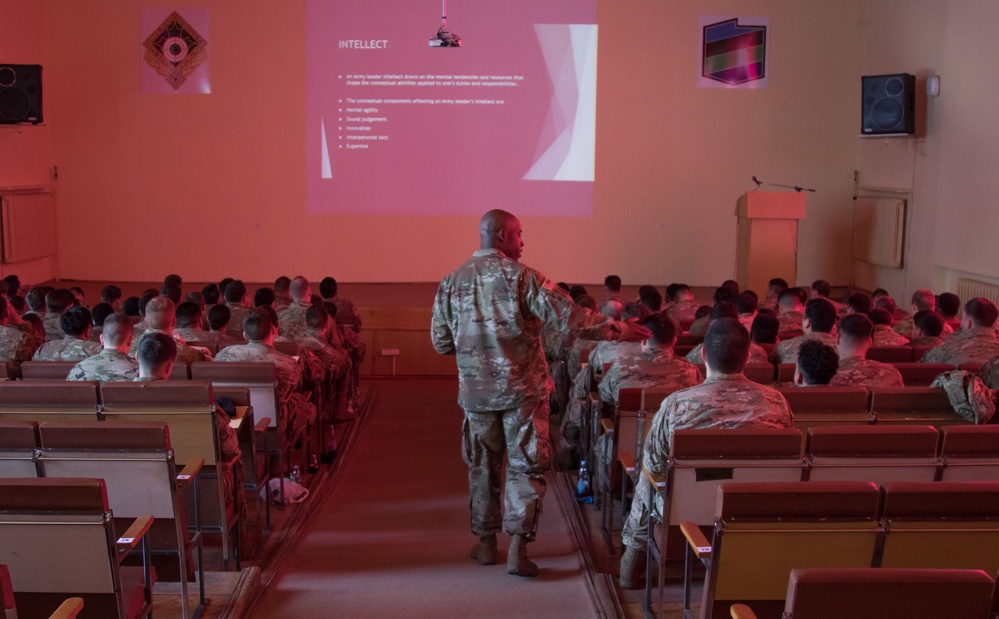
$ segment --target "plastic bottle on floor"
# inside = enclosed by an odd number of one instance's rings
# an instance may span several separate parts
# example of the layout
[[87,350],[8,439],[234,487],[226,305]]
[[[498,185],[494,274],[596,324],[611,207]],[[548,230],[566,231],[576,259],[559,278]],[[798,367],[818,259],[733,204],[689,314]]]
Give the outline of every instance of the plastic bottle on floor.
[[590,476],[586,460],[581,460],[577,480],[576,499],[582,502],[592,502],[592,497],[590,491]]

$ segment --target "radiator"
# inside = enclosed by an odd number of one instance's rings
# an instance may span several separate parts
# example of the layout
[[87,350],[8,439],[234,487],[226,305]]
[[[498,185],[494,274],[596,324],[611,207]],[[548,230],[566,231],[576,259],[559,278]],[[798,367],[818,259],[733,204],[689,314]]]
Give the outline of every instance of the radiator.
[[0,191],[0,205],[2,209],[0,220],[2,227],[2,255],[4,264],[13,264],[53,255],[56,251],[54,202],[52,193],[44,191],[27,191],[8,192]]
[[859,196],[855,199],[854,210],[854,258],[876,265],[898,268],[903,267],[906,199],[897,197]]
[[979,280],[968,278],[958,278],[957,293],[963,304],[974,298],[985,298],[990,300],[999,305],[999,285]]

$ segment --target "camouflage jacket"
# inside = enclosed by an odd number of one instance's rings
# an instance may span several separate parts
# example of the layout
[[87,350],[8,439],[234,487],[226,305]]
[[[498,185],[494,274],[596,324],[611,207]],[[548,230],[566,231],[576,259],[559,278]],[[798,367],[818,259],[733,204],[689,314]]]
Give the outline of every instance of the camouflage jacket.
[[0,360],[9,361],[13,363],[16,371],[22,362],[30,360],[37,349],[42,343],[41,338],[36,335],[32,329],[31,324],[26,322],[19,325],[0,325]]
[[926,352],[920,361],[924,363],[942,363],[957,366],[967,363],[984,363],[999,355],[999,342],[991,328],[973,328],[969,330],[965,329],[956,332],[945,340],[943,344]]
[[653,473],[665,474],[667,470],[670,440],[674,431],[682,429],[720,429],[744,427],[759,428],[788,428],[793,426],[793,416],[783,395],[775,389],[752,382],[742,374],[710,376],[701,384],[673,393],[667,397],[653,419],[647,439],[643,463]]
[[331,299],[337,309],[336,322],[341,325],[346,325],[352,328],[356,332],[361,331],[361,319],[358,311],[354,303],[348,299],[337,297]]
[[305,315],[310,306],[309,302],[293,302],[285,309],[278,314],[279,320],[279,334],[284,337],[297,341],[306,334],[307,327]]
[[279,396],[283,404],[288,401],[292,392],[300,386],[302,378],[302,368],[293,357],[286,355],[267,345],[259,342],[251,342],[243,345],[233,345],[220,350],[215,359],[216,362],[268,362],[275,364]]
[[[182,336],[176,333],[168,333],[153,329],[147,329],[143,334],[144,337],[147,333],[163,333],[172,337],[176,343],[177,347],[177,355],[174,363],[190,364],[201,361],[211,361],[211,354],[205,349],[195,349],[188,345]],[[136,358],[142,337],[134,337],[132,345],[129,352],[129,356]]]
[[66,380],[78,381],[118,382],[134,380],[138,375],[138,362],[134,359],[115,349],[104,349],[97,354],[81,361],[71,369]]
[[229,324],[231,328],[243,331],[243,321],[246,316],[253,308],[245,306],[240,303],[232,303],[226,302],[225,304],[230,310],[231,314]]
[[617,339],[625,327],[618,322],[574,304],[565,291],[537,271],[507,257],[497,249],[477,250],[469,260],[442,280],[433,306],[431,336],[436,351],[441,354],[456,354],[459,374],[459,403],[467,411],[480,412],[506,410],[547,397],[552,386],[541,345],[541,325],[545,324],[554,329],[565,330],[585,339]]
[[814,332],[809,334],[796,337],[779,342],[772,353],[772,360],[777,363],[796,363],[801,344],[809,340],[816,340],[830,346],[835,350],[837,347],[837,338],[830,333]]
[[944,341],[939,337],[923,335],[922,337],[914,339],[909,344],[914,347],[936,347],[941,345]]
[[670,318],[679,325],[686,323],[693,323],[698,305],[695,303],[671,303],[667,304],[664,310]]
[[603,401],[616,404],[621,388],[651,387],[667,389],[682,389],[699,384],[703,379],[702,371],[686,360],[676,357],[672,349],[650,348],[644,351],[623,356],[613,364],[607,374],[599,384],[599,393]]
[[[873,346],[881,347],[892,346],[906,346],[910,344],[909,338],[894,331],[889,325],[880,324],[874,326],[873,336]],[[911,328],[909,332],[911,336]]]
[[[891,328],[894,332],[907,338],[911,338],[913,329],[913,318],[910,316],[893,324]],[[941,335],[946,336],[955,332],[954,327],[945,321]]]
[[786,311],[779,314],[779,337],[783,340],[803,334],[803,328],[802,324],[804,316],[803,312],[797,311]]
[[892,365],[868,359],[857,357],[849,357],[839,360],[838,371],[829,382],[829,386],[860,387],[903,387],[904,383],[900,372]]
[[582,357],[584,352],[588,354],[596,347],[596,342],[580,338],[576,338],[569,348],[566,363],[569,376],[575,376],[582,370]]
[[60,340],[47,342],[37,349],[32,357],[32,361],[79,361],[94,356],[102,350],[102,344],[85,340],[81,340],[71,336],[66,336]]
[[999,389],[999,356],[985,363],[982,367],[978,374],[986,386],[991,389]]
[[619,359],[636,355],[641,353],[642,349],[642,342],[620,342],[604,341],[598,343],[596,347],[590,352],[589,361],[589,366],[594,374],[603,374],[605,365],[617,363]]
[[43,322],[46,335],[46,342],[60,340],[66,336],[61,326],[61,314],[56,312],[47,312],[43,317]]
[[568,333],[556,328],[542,327],[542,339],[543,351],[549,364],[556,361],[560,361],[564,362],[567,356],[567,351]]
[[203,329],[195,327],[193,328],[189,327],[181,328],[179,327],[174,329],[174,334],[179,336],[185,340],[185,342],[212,342],[212,337],[209,332]]
[[[763,347],[751,341],[750,347],[748,363],[770,363],[769,355]],[[704,346],[703,342],[698,344],[686,355],[685,359],[692,364],[700,365],[704,365],[704,361],[702,357],[702,351]]]
[[297,341],[302,347],[311,351],[320,361],[330,375],[341,375],[348,365],[347,354],[345,351],[334,348],[329,342],[325,335],[318,333],[313,329],[307,329],[305,334]]

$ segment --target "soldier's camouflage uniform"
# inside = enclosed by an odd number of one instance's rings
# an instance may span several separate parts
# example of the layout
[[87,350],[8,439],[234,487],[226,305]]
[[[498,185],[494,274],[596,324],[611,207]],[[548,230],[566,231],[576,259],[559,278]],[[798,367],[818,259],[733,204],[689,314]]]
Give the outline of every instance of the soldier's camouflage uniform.
[[701,370],[686,360],[676,357],[672,349],[650,348],[637,354],[621,357],[610,369],[599,385],[599,392],[603,402],[617,404],[620,388],[640,388],[649,387],[665,389],[681,389],[693,386],[703,381],[703,376]]
[[873,346],[879,347],[892,346],[908,346],[910,343],[909,338],[894,331],[889,325],[880,324],[874,326],[872,337],[873,339]]
[[243,320],[254,308],[245,306],[240,303],[232,303],[226,302],[225,304],[231,311],[229,327],[241,331],[243,330]]
[[685,323],[693,323],[698,305],[692,302],[678,303],[671,302],[666,304],[664,310],[669,317],[678,325]]
[[172,333],[155,329],[146,329],[143,333],[141,337],[133,337],[133,341],[129,352],[129,356],[137,358],[139,347],[144,336],[151,333],[161,333],[170,336],[175,341],[177,348],[177,352],[175,363],[188,365],[195,362],[206,361],[212,361],[211,353],[207,349],[201,348],[195,349],[188,345],[182,336],[176,333]]
[[977,374],[988,388],[993,389],[999,389],[999,356],[985,363]]
[[[754,342],[750,343],[749,357],[747,363],[770,363],[770,356],[764,348]],[[685,357],[688,362],[698,365],[702,365],[705,363],[701,352],[704,347],[703,342],[694,347]]]
[[97,354],[81,361],[71,369],[66,380],[78,381],[119,382],[134,380],[138,375],[138,362],[133,358],[115,349],[104,349]]
[[102,350],[102,344],[85,340],[81,340],[71,336],[65,336],[62,340],[48,341],[36,350],[32,358],[33,361],[79,361],[94,356]]
[[545,489],[544,473],[550,467],[552,452],[549,436],[549,398],[551,383],[541,344],[542,324],[587,339],[616,339],[625,327],[620,323],[574,304],[565,291],[535,270],[510,259],[497,249],[477,250],[469,260],[442,280],[434,303],[431,330],[432,343],[439,354],[455,354],[459,373],[459,403],[465,411],[463,430],[463,456],[469,468],[471,531],[481,537],[499,532],[501,525],[500,494],[503,451],[508,454],[502,527],[505,532],[533,537]]
[[22,362],[31,360],[34,353],[43,342],[34,332],[29,322],[25,322],[19,325],[0,325],[0,360],[12,362],[15,372],[19,371]]
[[[908,338],[911,338],[913,329],[913,320],[911,316],[892,324],[891,329],[896,333]],[[954,327],[946,322],[945,321],[943,330],[941,333],[942,336],[946,336],[955,332]]]
[[174,334],[181,337],[187,342],[199,342],[212,343],[212,338],[209,332],[201,328],[195,327],[178,327],[174,329]]
[[[783,428],[793,427],[793,416],[783,395],[775,389],[752,382],[741,374],[715,375],[708,378],[702,384],[673,393],[667,397],[652,420],[643,455],[643,466],[655,474],[667,474],[670,440],[674,431],[682,429]],[[622,533],[622,543],[636,550],[645,550],[650,502],[653,495],[650,482],[642,475],[638,484],[630,513]]]
[[60,340],[65,336],[65,334],[61,326],[61,313],[55,312],[46,312],[43,317],[43,323],[46,335],[45,342]]
[[890,387],[903,387],[904,383],[901,374],[893,365],[859,357],[849,357],[839,360],[838,371],[829,382],[829,386],[840,387],[863,387],[867,388]]
[[355,304],[348,299],[337,297],[329,300],[333,302],[337,309],[336,320],[337,324],[351,327],[356,334],[361,330],[361,319]]
[[778,335],[781,340],[799,336],[803,334],[803,328],[802,324],[804,317],[804,313],[799,311],[786,311],[779,314],[779,330]]
[[999,343],[992,328],[986,327],[974,327],[970,329],[962,329],[945,339],[943,344],[926,352],[921,359],[921,363],[943,363],[957,366],[967,363],[984,363],[999,355]]
[[771,356],[773,361],[777,363],[789,364],[796,363],[801,345],[806,341],[815,340],[830,346],[835,350],[837,349],[837,338],[830,333],[818,332],[814,332],[809,334],[796,337],[779,342],[776,346]]
[[283,437],[296,435],[316,419],[316,408],[305,396],[295,391],[300,387],[302,379],[302,368],[294,358],[260,342],[251,342],[244,345],[233,345],[220,350],[215,359],[216,362],[270,362],[275,364],[277,383],[277,394],[282,413],[277,421],[279,434]]
[[550,398],[552,415],[564,415],[569,402],[569,387],[570,379],[566,367],[566,361],[568,334],[558,329],[542,327],[542,347],[553,383],[553,389]]
[[910,345],[914,347],[935,347],[940,346],[944,341],[939,337],[925,335],[911,341]]
[[278,313],[279,323],[279,334],[286,338],[297,341],[300,337],[304,336],[307,329],[306,317],[306,313],[311,305],[309,302],[299,302],[297,301],[292,303],[285,309]]

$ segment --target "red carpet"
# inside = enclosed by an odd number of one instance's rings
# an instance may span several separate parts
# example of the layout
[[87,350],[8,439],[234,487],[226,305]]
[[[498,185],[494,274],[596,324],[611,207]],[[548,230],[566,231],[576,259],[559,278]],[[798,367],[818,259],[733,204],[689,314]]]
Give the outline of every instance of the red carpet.
[[582,563],[556,498],[551,478],[537,540],[529,548],[531,557],[541,568],[540,577],[529,579],[506,574],[504,560],[509,537],[500,538],[501,564],[484,567],[469,559],[468,550],[476,540],[469,530],[466,468],[460,454],[461,409],[456,405],[456,379],[396,379],[373,381],[374,404],[363,421],[356,442],[335,483],[325,496],[312,496],[308,501],[321,501],[301,538],[277,567],[278,572],[251,616],[266,619],[289,617],[598,617],[591,599]]

